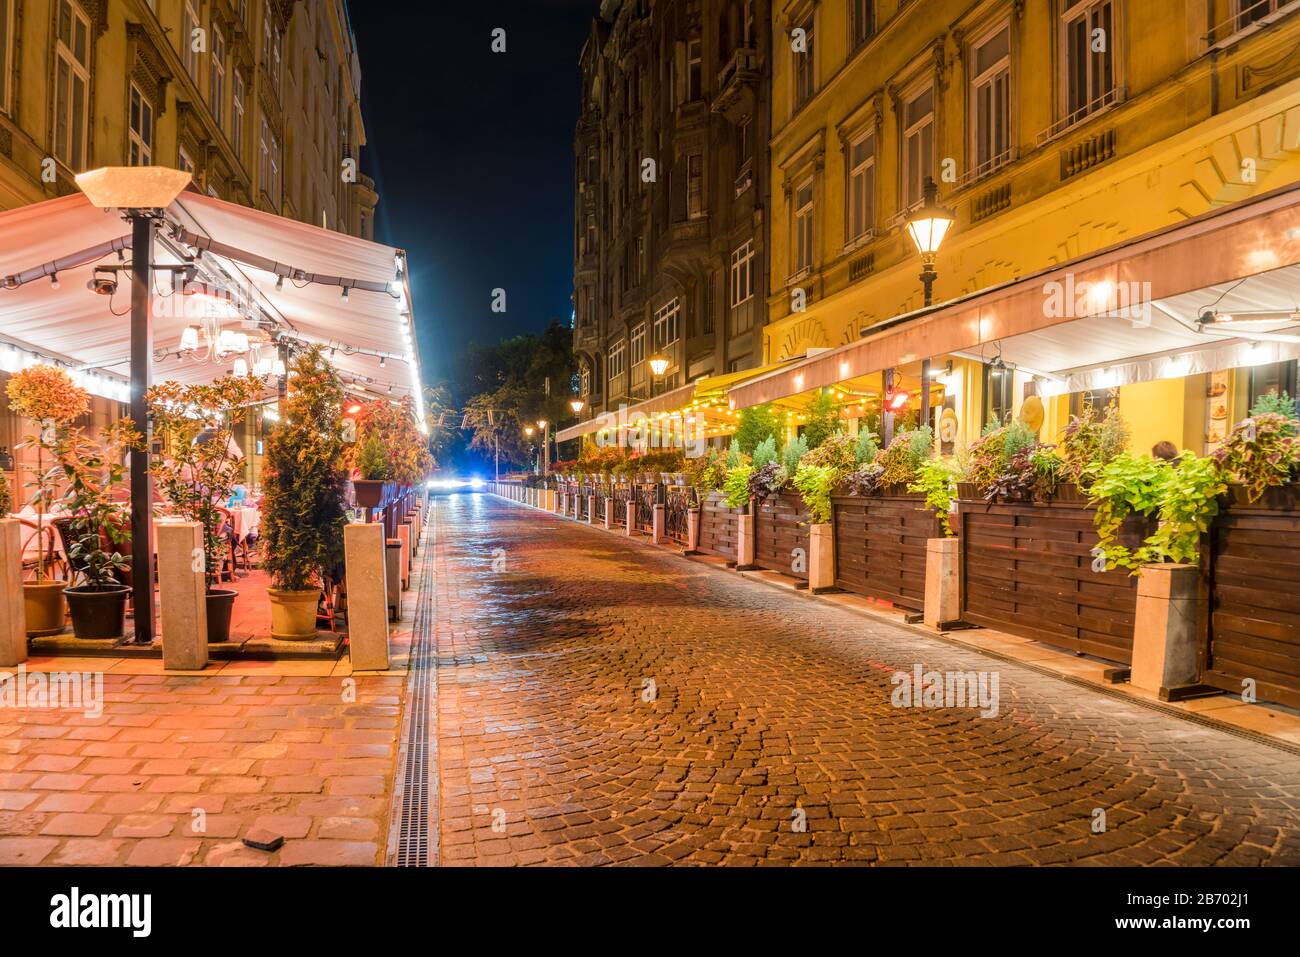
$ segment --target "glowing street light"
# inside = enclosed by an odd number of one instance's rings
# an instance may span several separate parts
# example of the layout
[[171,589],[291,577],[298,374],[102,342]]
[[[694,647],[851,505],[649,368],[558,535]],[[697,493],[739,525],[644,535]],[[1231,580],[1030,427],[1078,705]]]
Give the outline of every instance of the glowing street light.
[[569,404],[575,415],[575,416],[580,414],[585,406],[585,403],[582,399],[576,398],[571,400]]
[[907,229],[922,258],[923,270],[920,278],[924,286],[924,305],[932,305],[932,287],[937,275],[934,265],[937,253],[955,218],[953,211],[939,205],[937,197],[937,186],[932,178],[927,177],[924,186],[924,201],[921,207],[912,213],[907,220]]
[[650,358],[649,363],[652,373],[657,377],[662,376],[665,372],[669,365],[669,359],[662,355],[655,355]]

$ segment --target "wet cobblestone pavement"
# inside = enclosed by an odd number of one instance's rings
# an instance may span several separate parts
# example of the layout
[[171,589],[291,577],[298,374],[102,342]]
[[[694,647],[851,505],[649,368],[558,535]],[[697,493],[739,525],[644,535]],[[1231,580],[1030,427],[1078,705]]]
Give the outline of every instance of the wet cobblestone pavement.
[[[479,494],[438,501],[438,577],[434,627],[437,653],[440,862],[444,864],[732,864],[853,863],[976,864],[1300,864],[1300,757],[1114,698],[882,622],[872,621],[588,527]],[[942,672],[997,672],[1000,696],[996,717],[968,708],[893,707],[891,675],[917,666]]]

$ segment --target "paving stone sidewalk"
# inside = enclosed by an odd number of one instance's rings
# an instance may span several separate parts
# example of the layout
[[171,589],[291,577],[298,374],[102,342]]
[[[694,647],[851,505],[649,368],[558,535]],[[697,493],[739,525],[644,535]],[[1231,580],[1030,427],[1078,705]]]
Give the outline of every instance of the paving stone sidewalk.
[[[913,864],[1300,864],[1300,757],[1098,693],[882,622],[876,622],[486,495],[453,497],[439,504],[437,639],[441,864]],[[891,705],[892,675],[920,663],[926,670],[998,673],[1000,700],[996,718],[968,708],[898,708]]]

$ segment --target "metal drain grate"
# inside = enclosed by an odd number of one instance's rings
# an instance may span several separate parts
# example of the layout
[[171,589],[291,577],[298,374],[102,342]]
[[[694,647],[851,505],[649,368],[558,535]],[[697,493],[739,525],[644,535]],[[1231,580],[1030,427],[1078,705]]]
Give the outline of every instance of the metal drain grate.
[[436,655],[431,634],[436,596],[433,591],[433,554],[436,550],[438,510],[430,506],[425,546],[426,552],[422,563],[408,672],[405,708],[397,780],[399,789],[395,796],[387,859],[390,867],[425,867],[437,864],[437,839],[436,824],[431,813],[431,801],[436,795]]

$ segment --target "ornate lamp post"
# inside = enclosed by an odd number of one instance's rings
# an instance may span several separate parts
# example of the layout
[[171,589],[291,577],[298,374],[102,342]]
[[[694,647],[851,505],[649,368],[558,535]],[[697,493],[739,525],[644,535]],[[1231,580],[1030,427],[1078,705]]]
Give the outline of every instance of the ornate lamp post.
[[[939,204],[937,186],[932,178],[927,177],[924,184],[924,203],[908,217],[907,229],[921,256],[923,265],[920,277],[924,290],[924,307],[930,307],[933,302],[933,285],[938,275],[935,266],[937,253],[955,218],[953,211]],[[930,416],[930,358],[922,360],[921,424],[928,425]]]

